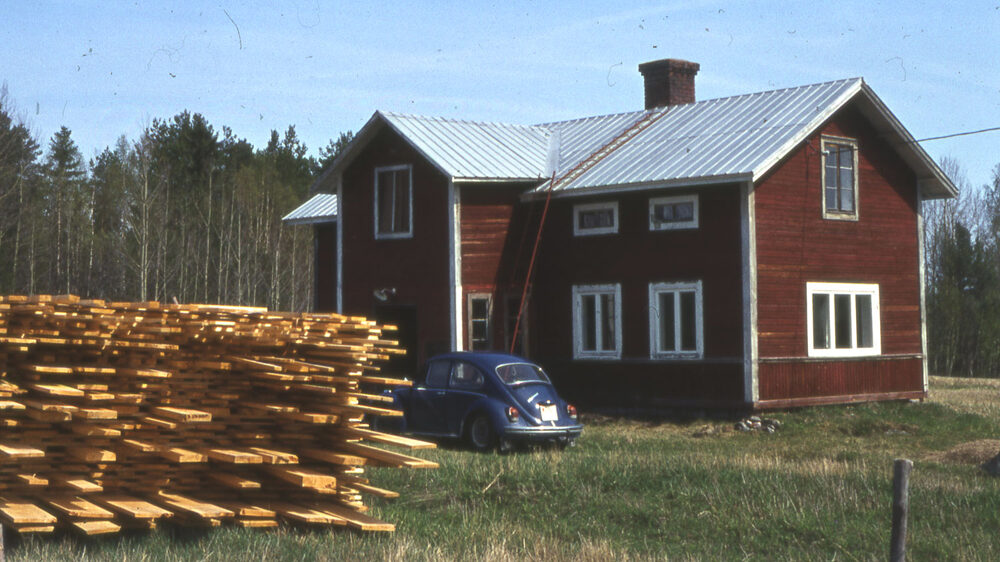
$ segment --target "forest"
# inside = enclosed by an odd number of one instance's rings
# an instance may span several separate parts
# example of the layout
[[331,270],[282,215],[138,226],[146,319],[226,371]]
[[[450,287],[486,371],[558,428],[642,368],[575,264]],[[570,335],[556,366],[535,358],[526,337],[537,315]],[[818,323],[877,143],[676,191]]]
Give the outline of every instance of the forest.
[[281,217],[306,199],[311,184],[322,169],[352,137],[346,132],[319,150],[319,158],[310,157],[292,125],[281,135],[273,130],[266,147],[256,148],[224,126],[217,130],[202,115],[186,111],[166,119],[154,119],[136,139],[122,137],[87,161],[73,140],[72,131],[64,127],[46,141],[36,139],[5,88],[0,89],[0,265],[0,294],[71,293],[94,298],[259,305],[282,310],[306,310],[312,301],[312,229],[282,226]]
[[[0,88],[0,265],[0,294],[68,293],[114,300],[149,300],[267,306],[272,309],[306,311],[312,304],[312,230],[283,225],[280,218],[307,198],[313,180],[352,138],[351,132],[342,133],[319,150],[319,158],[310,157],[291,124],[282,135],[273,130],[266,146],[257,149],[226,126],[216,129],[200,114],[186,111],[169,118],[154,119],[136,139],[122,137],[87,161],[76,146],[70,130],[64,127],[47,140],[36,139],[4,87]],[[924,203],[928,359],[932,374],[1000,377],[1000,163],[993,171],[990,185],[971,186],[957,159],[946,158],[939,164],[960,190],[959,198]]]

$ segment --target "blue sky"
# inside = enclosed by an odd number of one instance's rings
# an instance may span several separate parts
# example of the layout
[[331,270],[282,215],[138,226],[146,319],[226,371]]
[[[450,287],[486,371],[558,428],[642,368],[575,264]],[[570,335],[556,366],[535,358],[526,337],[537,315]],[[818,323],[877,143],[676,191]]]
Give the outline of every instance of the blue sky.
[[[88,159],[123,134],[132,139],[155,118],[168,118],[183,110],[202,113],[218,131],[225,125],[260,148],[273,128],[283,132],[292,123],[312,154],[342,131],[359,129],[376,109],[469,119],[527,124],[640,109],[643,103],[639,63],[662,58],[681,58],[701,63],[696,89],[700,100],[862,75],[917,139],[1000,126],[1000,0],[948,4],[920,1],[748,2],[475,2],[344,2],[294,1],[221,2],[9,1],[0,11],[0,80],[44,146],[61,125],[67,126]],[[1000,130],[922,144],[935,159],[957,158],[974,187],[987,183],[1000,159]]]

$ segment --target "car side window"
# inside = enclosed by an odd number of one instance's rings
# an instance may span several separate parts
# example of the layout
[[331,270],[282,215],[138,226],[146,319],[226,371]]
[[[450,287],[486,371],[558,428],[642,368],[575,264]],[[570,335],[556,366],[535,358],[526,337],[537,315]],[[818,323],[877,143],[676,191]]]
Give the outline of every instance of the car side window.
[[427,374],[425,382],[426,386],[434,388],[447,388],[450,369],[450,362],[446,360],[438,360],[430,363],[427,370]]
[[450,388],[454,389],[465,390],[477,390],[482,388],[484,384],[484,377],[481,371],[471,364],[465,362],[459,361],[454,364],[451,374]]

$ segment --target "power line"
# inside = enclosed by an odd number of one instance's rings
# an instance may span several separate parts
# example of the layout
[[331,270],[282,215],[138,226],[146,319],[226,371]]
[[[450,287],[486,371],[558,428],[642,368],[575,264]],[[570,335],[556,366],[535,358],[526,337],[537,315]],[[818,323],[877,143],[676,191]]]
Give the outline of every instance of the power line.
[[928,141],[951,138],[961,136],[971,135],[995,131],[1000,131],[1000,126],[978,130],[963,132],[945,135],[926,138],[913,141],[913,142],[920,143]]

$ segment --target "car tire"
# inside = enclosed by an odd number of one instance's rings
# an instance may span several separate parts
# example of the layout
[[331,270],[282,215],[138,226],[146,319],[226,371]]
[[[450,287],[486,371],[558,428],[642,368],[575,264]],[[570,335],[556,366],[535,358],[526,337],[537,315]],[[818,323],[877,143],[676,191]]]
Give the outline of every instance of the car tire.
[[480,414],[471,418],[466,427],[466,440],[470,447],[478,451],[489,451],[495,449],[497,444],[497,435],[489,418],[485,415]]

